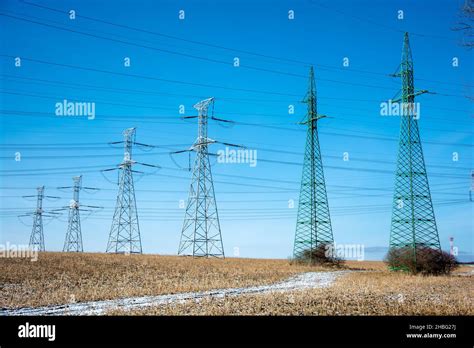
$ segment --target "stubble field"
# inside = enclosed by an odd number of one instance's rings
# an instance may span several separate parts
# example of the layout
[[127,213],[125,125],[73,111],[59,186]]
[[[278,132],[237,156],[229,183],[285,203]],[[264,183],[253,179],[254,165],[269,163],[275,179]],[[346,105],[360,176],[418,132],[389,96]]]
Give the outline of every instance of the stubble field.
[[48,253],[40,253],[37,262],[19,258],[0,258],[0,307],[7,308],[34,306],[56,305],[74,302],[105,300],[125,297],[170,294],[193,291],[202,291],[222,288],[251,286],[276,282],[287,278],[293,275],[315,269],[311,267],[290,265],[287,260],[269,260],[230,258],[223,259],[195,259],[187,257],[148,255],[127,255],[91,253]]
[[[292,276],[308,272],[329,272],[334,270],[300,265],[292,265],[286,260],[245,259],[229,258],[224,260],[198,259],[172,256],[42,253],[36,262],[23,259],[0,259],[0,307],[5,308],[33,307],[141,296],[170,294],[271,284],[285,280]],[[132,310],[113,310],[106,313],[113,315],[422,315],[474,315],[474,285],[472,267],[463,266],[450,276],[431,277],[415,276],[389,272],[383,262],[347,262],[345,268],[351,271],[335,280],[330,287],[273,293],[241,295],[218,298],[207,298]]]
[[421,277],[398,274],[394,275],[387,272],[377,272],[375,273],[355,273],[339,278],[331,288],[313,289],[283,293],[252,295],[245,295],[225,299],[217,298],[204,299],[198,302],[179,303],[167,306],[158,306],[141,310],[129,311],[116,310],[109,313],[116,315],[474,315],[474,283],[472,277]]

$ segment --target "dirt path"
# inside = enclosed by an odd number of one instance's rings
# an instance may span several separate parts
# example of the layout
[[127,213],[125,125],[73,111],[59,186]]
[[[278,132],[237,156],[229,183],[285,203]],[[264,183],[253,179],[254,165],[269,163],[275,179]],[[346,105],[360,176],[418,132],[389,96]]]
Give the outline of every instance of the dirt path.
[[350,271],[336,271],[332,272],[313,272],[303,273],[278,283],[267,285],[243,288],[238,288],[220,289],[202,292],[192,292],[176,294],[152,296],[126,298],[110,300],[75,303],[56,306],[50,306],[31,308],[7,309],[0,310],[0,315],[28,316],[31,315],[104,315],[108,311],[118,309],[125,310],[129,310],[159,305],[164,305],[191,300],[198,301],[204,298],[222,298],[228,296],[236,296],[244,294],[252,294],[276,292],[283,292],[315,288],[323,288],[331,285],[335,279],[349,272]]

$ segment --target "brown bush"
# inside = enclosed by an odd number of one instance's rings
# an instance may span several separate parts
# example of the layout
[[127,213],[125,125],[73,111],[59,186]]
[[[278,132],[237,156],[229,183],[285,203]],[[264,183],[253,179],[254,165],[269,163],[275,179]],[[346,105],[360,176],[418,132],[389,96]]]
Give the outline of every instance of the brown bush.
[[332,251],[332,245],[323,243],[312,249],[308,249],[303,251],[300,255],[296,257],[293,261],[299,264],[305,264],[325,266],[340,268],[343,264],[343,260],[335,255]]
[[443,275],[450,274],[453,270],[459,266],[455,257],[444,251],[438,249],[434,249],[426,246],[417,246],[416,249],[409,246],[390,249],[384,261],[386,262],[391,270],[408,272],[412,274],[435,275]]

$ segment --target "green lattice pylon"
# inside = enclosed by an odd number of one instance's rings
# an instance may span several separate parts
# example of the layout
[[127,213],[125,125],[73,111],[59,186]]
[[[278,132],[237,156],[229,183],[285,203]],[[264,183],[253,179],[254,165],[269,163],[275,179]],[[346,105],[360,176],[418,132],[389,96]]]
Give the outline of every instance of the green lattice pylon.
[[427,248],[441,250],[440,244],[425,165],[418,125],[419,115],[416,114],[415,97],[428,91],[414,91],[414,71],[408,33],[405,33],[403,47],[402,60],[399,72],[393,76],[401,77],[402,83],[401,98],[391,102],[401,102],[401,120],[398,155],[392,213],[390,241],[390,249],[406,250],[416,265],[418,253]]
[[310,71],[308,92],[304,100],[307,105],[307,117],[301,124],[307,125],[307,131],[304,160],[300,191],[293,257],[297,259],[305,255],[311,258],[314,254],[313,251],[318,250],[322,246],[333,245],[333,236],[329,209],[326,190],[324,174],[318,135],[317,124],[318,120],[326,116],[317,114],[317,98],[313,66]]

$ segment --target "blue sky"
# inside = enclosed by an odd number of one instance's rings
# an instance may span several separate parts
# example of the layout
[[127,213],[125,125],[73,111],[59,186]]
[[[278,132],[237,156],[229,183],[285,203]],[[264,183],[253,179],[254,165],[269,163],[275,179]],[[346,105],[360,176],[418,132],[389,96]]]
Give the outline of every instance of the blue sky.
[[[72,176],[82,174],[84,186],[102,188],[96,194],[81,192],[81,203],[105,207],[81,222],[85,251],[105,251],[117,190],[114,173],[104,178],[100,171],[120,163],[123,150],[107,143],[122,140],[122,130],[137,126],[137,142],[165,146],[147,152],[136,148],[134,159],[165,167],[157,173],[134,178],[143,247],[145,253],[177,254],[184,210],[179,208],[179,200],[186,200],[191,173],[178,168],[167,152],[190,147],[197,135],[196,120],[180,120],[179,105],[185,105],[186,115],[194,115],[193,105],[202,98],[215,97],[215,116],[239,122],[229,128],[211,121],[208,135],[214,139],[247,146],[258,151],[258,159],[284,162],[259,162],[255,168],[245,164],[214,164],[213,171],[226,255],[232,256],[237,246],[240,256],[287,258],[292,253],[305,135],[304,127],[297,125],[306,112],[302,102],[307,86],[308,64],[314,65],[318,92],[318,112],[331,116],[318,124],[335,242],[366,245],[366,258],[380,259],[389,240],[392,196],[400,119],[380,116],[380,103],[395,96],[400,88],[400,81],[387,75],[395,72],[400,62],[403,32],[409,31],[415,69],[415,88],[438,92],[418,97],[421,107],[420,131],[442,247],[449,248],[448,237],[453,236],[464,260],[474,254],[472,210],[469,194],[472,159],[472,104],[465,95],[473,95],[472,53],[459,45],[461,34],[453,30],[462,1],[413,1],[208,1],[102,1],[40,1],[19,1],[5,0],[0,4],[1,38],[0,193],[1,243],[26,244],[32,229],[18,221],[17,215],[32,210],[36,202],[20,197],[35,194],[36,186],[46,185],[46,194],[62,198],[43,203],[49,209],[67,205],[73,193],[55,188],[72,185]],[[96,118],[54,116],[56,103],[65,100],[96,103]],[[46,250],[62,250],[67,225],[65,216],[44,226]],[[187,166],[188,155],[175,155],[174,159],[183,168]],[[76,10],[76,20],[70,20],[67,11]],[[295,115],[288,114],[288,105],[295,105]],[[124,57],[130,57],[131,67],[124,67]],[[185,10],[185,20],[178,19],[179,10]],[[233,67],[234,57],[240,58],[240,67]],[[288,20],[288,10],[294,10],[294,20]],[[21,57],[21,67],[15,67],[15,57]],[[15,161],[15,152],[21,152],[22,161]],[[343,152],[348,152],[350,161],[343,161]],[[349,58],[349,67],[342,66],[345,57]],[[453,151],[459,154],[459,161],[453,161]],[[397,18],[399,9],[403,11],[403,21]],[[459,66],[453,67],[453,57],[458,58]],[[289,200],[295,200],[295,208],[289,208]],[[214,144],[214,152],[223,146]]]

